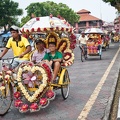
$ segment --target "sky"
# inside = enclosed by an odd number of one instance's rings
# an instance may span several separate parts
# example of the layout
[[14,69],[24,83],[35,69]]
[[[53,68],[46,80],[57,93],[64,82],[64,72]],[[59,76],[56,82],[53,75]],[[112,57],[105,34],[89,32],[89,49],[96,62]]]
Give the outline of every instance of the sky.
[[82,9],[85,9],[91,12],[91,16],[92,15],[103,20],[107,22],[113,22],[117,15],[116,14],[117,10],[113,7],[111,6],[107,3],[105,3],[101,0],[13,0],[14,2],[18,2],[19,4],[19,8],[23,9],[24,14],[20,17],[18,18],[20,19],[24,16],[28,15],[27,14],[25,8],[30,5],[30,3],[42,2],[51,1],[55,2],[56,3],[61,3],[65,4],[70,8],[76,12],[77,12]]

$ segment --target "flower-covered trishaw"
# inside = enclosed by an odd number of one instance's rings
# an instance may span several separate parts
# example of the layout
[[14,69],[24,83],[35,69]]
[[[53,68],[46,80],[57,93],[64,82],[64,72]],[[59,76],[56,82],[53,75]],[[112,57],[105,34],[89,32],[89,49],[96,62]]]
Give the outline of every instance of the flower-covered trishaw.
[[[46,17],[41,17],[33,18],[24,25],[21,29],[21,33],[26,37],[31,36],[35,39],[39,39],[43,34],[45,36],[41,38],[45,43],[47,45],[44,47],[48,48],[48,42],[54,39],[57,44],[57,50],[63,53],[63,62],[61,63],[61,67],[58,74],[57,79],[58,77],[58,83],[54,84],[51,81],[53,75],[53,71],[49,65],[44,62],[40,64],[34,64],[31,62],[25,62],[19,65],[16,74],[13,74],[11,70],[5,70],[3,68],[1,73],[0,71],[0,84],[1,82],[0,91],[0,115],[4,115],[9,109],[11,105],[12,101],[14,101],[14,107],[18,109],[20,113],[30,112],[34,112],[38,111],[42,108],[43,108],[47,107],[50,102],[50,101],[54,99],[56,94],[55,91],[57,89],[61,89],[61,91],[63,99],[67,99],[69,92],[69,87],[70,81],[68,71],[66,67],[70,65],[74,62],[74,58],[73,49],[75,48],[76,38],[73,34],[72,31],[72,27],[64,20],[62,20],[56,17],[48,16],[44,16]],[[32,55],[33,51],[31,54]]]
[[87,47],[87,55],[92,56],[99,56],[101,60],[102,52],[102,41],[103,43],[101,36],[103,33],[103,31],[101,29],[97,28],[89,28],[85,30],[85,34],[89,35],[88,36]]

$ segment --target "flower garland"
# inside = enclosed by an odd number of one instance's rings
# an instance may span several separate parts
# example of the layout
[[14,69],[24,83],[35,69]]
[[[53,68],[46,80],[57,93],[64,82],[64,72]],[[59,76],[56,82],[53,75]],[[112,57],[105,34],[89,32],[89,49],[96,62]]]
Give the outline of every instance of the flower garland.
[[[47,46],[46,47],[48,48],[48,43],[51,42],[56,42],[57,43],[56,47],[58,48],[58,47],[60,40],[60,39],[58,34],[54,32],[50,32],[47,37],[45,41],[45,42]],[[53,39],[53,37],[54,37],[54,38]]]
[[71,48],[70,47],[70,42],[68,38],[63,38],[59,39],[61,40],[58,47],[58,51],[63,52],[67,49]]
[[[52,72],[52,68],[51,70],[50,66],[43,62],[42,64],[41,62],[41,67],[39,64],[34,65],[33,63],[27,62],[28,63],[23,63],[19,66],[17,76],[18,86],[22,92],[22,93],[21,95],[21,92],[19,91],[15,92],[14,95],[15,100],[14,102],[14,106],[19,109],[19,112],[24,113],[29,111],[31,112],[35,112],[40,110],[40,108],[44,108],[48,106],[50,102],[50,100],[53,100],[54,99],[56,94],[54,94],[56,93],[52,90],[47,89],[47,91],[44,91],[45,87],[46,87],[48,82],[50,82],[50,80],[52,77],[53,73]],[[22,84],[24,81],[24,79],[22,83],[22,77],[23,79],[22,75],[25,73],[23,72],[27,72],[30,71],[30,72],[35,73],[36,71],[40,71],[42,76],[42,84],[38,85],[38,89],[36,90],[32,96],[29,93],[23,84]],[[25,103],[21,100],[22,96],[22,94],[25,96],[25,98],[32,104],[28,105],[27,103]],[[43,92],[45,92],[44,95],[39,98],[39,95]]]
[[76,43],[76,36],[73,34],[71,34],[70,37],[70,49],[73,49],[71,50],[75,49]]
[[69,66],[73,64],[74,60],[74,55],[71,49],[66,49],[63,54],[64,54],[64,58],[63,61],[62,66]]
[[[11,70],[7,70],[9,71],[4,71],[4,73],[2,72],[0,72],[0,79],[3,81],[3,79],[7,81],[6,82],[11,80],[12,78],[13,80],[13,75]],[[4,86],[2,82],[2,85],[0,87],[1,92],[4,88],[5,89],[5,87],[4,87],[5,85]]]
[[18,110],[19,108],[19,112],[24,113],[29,111],[32,112],[36,112],[40,110],[42,108],[44,108],[48,106],[50,102],[50,100],[56,99],[55,98],[56,94],[55,93],[53,90],[47,90],[47,91],[44,95],[44,97],[40,98],[41,99],[37,102],[34,102],[29,105],[25,103],[20,99],[21,97],[21,93],[19,91],[14,93],[14,99],[15,97],[14,105]]
[[53,77],[53,71],[50,65],[49,66],[46,62],[42,62],[41,65],[43,67],[47,74],[48,78],[48,82],[52,82],[51,81]]
[[[42,67],[36,66],[31,67],[29,66],[25,66],[21,68],[20,66],[18,70],[17,77],[18,85],[20,89],[25,97],[29,102],[34,102],[37,98],[38,95],[42,92],[43,92],[44,89],[47,85],[47,75],[45,71]],[[38,88],[32,96],[30,96],[28,92],[24,86],[23,87],[22,81],[22,77],[21,77],[24,71],[27,71],[25,70],[30,71],[33,73],[38,70],[39,71],[41,72],[43,79],[42,80],[42,84],[40,84]]]

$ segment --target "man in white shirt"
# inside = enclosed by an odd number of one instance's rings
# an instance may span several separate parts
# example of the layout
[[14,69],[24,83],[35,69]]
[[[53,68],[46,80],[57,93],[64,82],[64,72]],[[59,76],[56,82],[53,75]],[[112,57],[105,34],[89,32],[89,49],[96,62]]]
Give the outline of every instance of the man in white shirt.
[[81,45],[83,52],[83,54],[87,54],[87,42],[88,38],[83,32],[81,36],[80,34],[79,41],[80,46]]
[[79,44],[82,44],[84,47],[86,44],[88,39],[86,35],[85,35],[83,32],[81,36],[80,34],[79,40]]

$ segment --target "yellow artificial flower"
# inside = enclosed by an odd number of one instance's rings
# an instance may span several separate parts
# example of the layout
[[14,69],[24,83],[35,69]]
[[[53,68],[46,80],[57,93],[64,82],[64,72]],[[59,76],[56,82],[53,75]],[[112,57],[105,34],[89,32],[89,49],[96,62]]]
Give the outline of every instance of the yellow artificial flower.
[[0,88],[0,92],[1,91],[5,89],[5,86],[1,86]]

